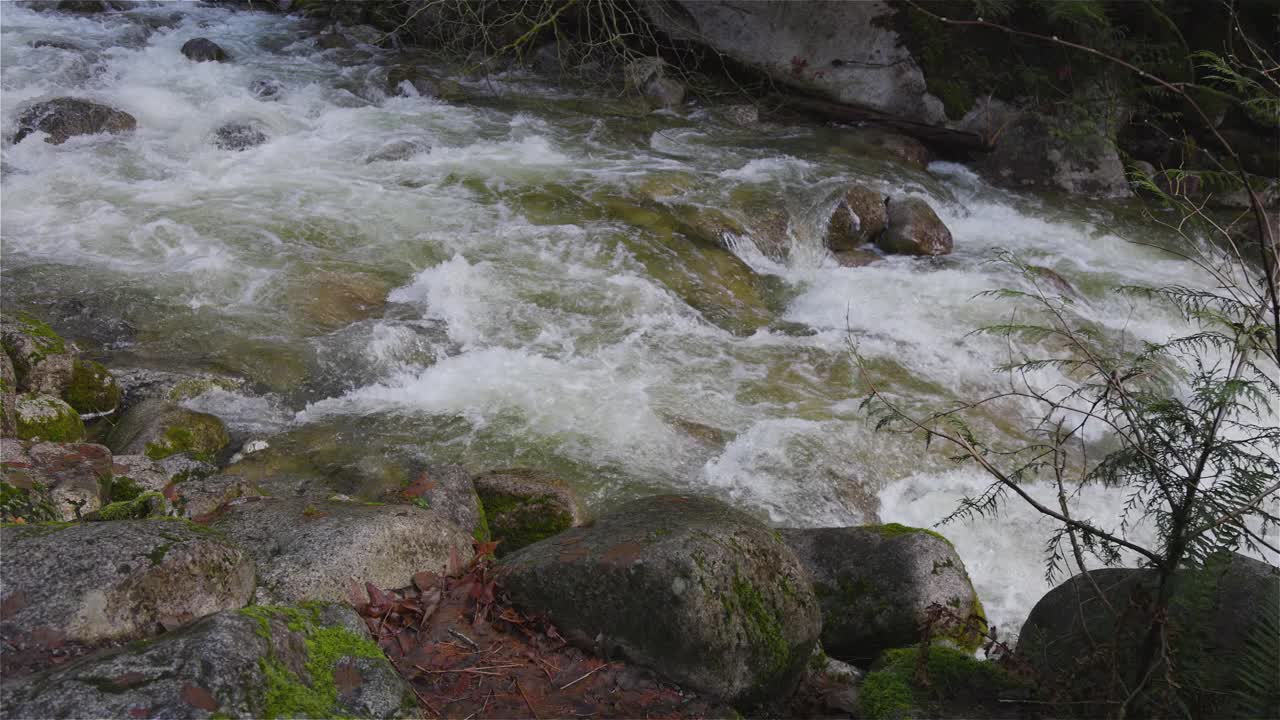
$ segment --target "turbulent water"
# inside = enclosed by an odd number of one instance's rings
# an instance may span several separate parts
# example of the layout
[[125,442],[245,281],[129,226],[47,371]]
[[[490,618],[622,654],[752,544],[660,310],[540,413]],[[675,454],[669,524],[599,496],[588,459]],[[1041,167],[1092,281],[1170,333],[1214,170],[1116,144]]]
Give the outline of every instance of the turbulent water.
[[[917,410],[998,388],[1008,345],[970,331],[1007,318],[1012,306],[976,293],[1024,282],[992,259],[1001,247],[1060,273],[1084,295],[1076,312],[1119,338],[1161,340],[1183,328],[1170,311],[1110,292],[1124,283],[1202,282],[1190,265],[1127,241],[1148,231],[1120,215],[995,191],[958,165],[935,163],[926,174],[849,149],[841,131],[811,127],[738,128],[711,111],[644,114],[630,105],[542,84],[518,72],[462,82],[451,100],[384,96],[381,50],[320,50],[313,27],[298,18],[172,3],[98,16],[40,13],[3,3],[3,126],[9,134],[24,102],[65,93],[95,99],[134,114],[138,128],[130,135],[81,137],[55,147],[33,136],[3,149],[3,290],[6,309],[24,307],[57,321],[114,366],[225,373],[250,380],[239,390],[214,389],[188,402],[226,418],[239,439],[267,438],[280,456],[296,453],[354,493],[398,480],[392,465],[405,458],[488,468],[522,464],[555,470],[576,485],[594,511],[636,495],[670,489],[712,493],[782,525],[819,526],[882,520],[929,526],[986,484],[984,477],[909,438],[875,432],[860,405],[848,348],[855,343],[886,390]],[[840,268],[821,247],[822,219],[832,191],[852,179],[892,194],[925,196],[955,234],[955,254],[935,261],[895,257],[862,268]],[[999,519],[947,525],[994,622],[1015,627],[1045,589],[1042,548],[1048,523],[1012,505]],[[716,274],[696,273],[664,218],[672,208],[719,209],[746,225],[733,250],[751,269],[773,329],[734,334],[707,320],[695,299],[715,290]],[[786,262],[771,261],[756,246],[752,198],[770,198],[788,211],[792,244]],[[258,122],[270,140],[243,153],[217,149],[212,133],[229,120]],[[1122,496],[1093,488],[1080,496],[1078,513],[1114,526]],[[189,63],[178,48],[195,36],[209,36],[230,51],[230,63]],[[248,88],[261,77],[284,86],[278,101],[259,100]],[[398,140],[415,144],[406,158],[368,160]],[[990,418],[993,432],[1021,410],[1007,406]],[[80,50],[32,46],[41,39],[67,40]]]

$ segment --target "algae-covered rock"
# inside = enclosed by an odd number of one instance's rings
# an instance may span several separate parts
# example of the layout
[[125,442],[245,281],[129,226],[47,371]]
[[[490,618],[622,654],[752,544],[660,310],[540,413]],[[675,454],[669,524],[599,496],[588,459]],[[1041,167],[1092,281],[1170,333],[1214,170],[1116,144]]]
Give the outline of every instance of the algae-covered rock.
[[345,600],[349,582],[370,582],[382,588],[408,586],[414,573],[425,570],[440,572],[446,567],[452,549],[462,558],[470,557],[472,536],[431,510],[411,505],[386,505],[305,497],[283,498],[246,498],[229,505],[212,525],[242,546],[258,560],[258,602],[295,602],[307,600]]
[[115,410],[119,405],[122,393],[121,389],[109,371],[101,364],[93,361],[78,359],[73,363],[70,381],[62,392],[62,398],[79,413],[84,414],[104,413]]
[[258,606],[219,612],[149,643],[118,647],[3,687],[5,713],[17,717],[133,717],[141,707],[148,717],[179,718],[404,718],[417,716],[417,706],[408,687],[369,637],[362,621],[350,608],[311,603],[305,606]]
[[242,550],[203,528],[178,520],[130,520],[69,525],[11,525],[0,529],[5,551],[0,560],[4,581],[1,601],[7,610],[0,622],[5,637],[18,643],[63,640],[82,643],[150,637],[168,628],[220,610],[245,606],[254,590],[254,562]]
[[508,555],[499,564],[501,581],[517,605],[531,612],[546,612],[569,641],[652,668],[678,684],[733,702],[750,703],[785,696],[794,688],[818,638],[821,621],[817,603],[796,557],[773,532],[751,517],[715,500],[670,494],[629,502],[585,526],[577,527]]
[[12,362],[7,352],[0,348],[0,393],[11,394],[17,392],[17,376]]
[[12,362],[7,353],[0,347],[0,437],[12,437],[16,431],[16,420],[15,413],[17,380]]
[[73,136],[106,133],[118,134],[133,131],[136,126],[136,119],[130,114],[105,105],[78,98],[63,97],[35,103],[20,113],[17,119],[14,143],[20,142],[27,136],[36,132],[46,132],[45,142],[52,144],[62,144]]
[[875,240],[880,248],[891,253],[928,256],[948,254],[952,251],[953,239],[949,230],[925,200],[917,197],[893,199],[888,206],[888,228]]
[[1004,695],[1025,692],[1028,684],[993,662],[978,660],[969,653],[943,646],[931,646],[924,665],[925,675],[920,677],[919,648],[910,647],[886,651],[875,664],[858,691],[858,716],[864,720],[907,720],[911,718],[952,718],[1003,717],[1007,706],[999,701]]
[[[79,519],[82,515],[99,509],[110,497],[112,459],[108,449],[100,445],[81,443],[23,442],[11,439],[0,440],[0,466],[13,508],[0,508],[0,519],[7,521],[22,519],[29,522],[49,519],[67,521]],[[21,514],[24,507],[33,514]]]
[[888,219],[884,198],[880,193],[860,185],[854,185],[841,192],[832,211],[825,239],[827,247],[835,251],[852,250],[874,239],[885,229]]
[[577,500],[572,490],[565,482],[550,474],[528,469],[508,469],[483,473],[473,478],[473,483],[482,505],[491,538],[501,541],[497,548],[497,555],[502,556],[580,524],[582,520]]
[[[962,619],[983,611],[961,560],[947,539],[927,530],[893,524],[857,527],[781,530],[782,536],[800,560],[808,574],[823,614],[822,643],[827,652],[836,658],[869,663],[884,650],[917,642],[928,607],[935,603],[948,608]],[[938,633],[973,649],[980,639],[976,633],[952,630]]]
[[97,511],[86,515],[84,519],[90,521],[104,521],[144,519],[152,517],[168,517],[174,515],[174,508],[161,492],[149,491],[138,495],[130,499],[114,501],[104,506]]
[[185,453],[197,459],[209,460],[229,444],[230,438],[224,423],[214,415],[192,411],[175,404],[159,400],[145,400],[130,408],[106,436],[105,443],[113,452],[124,455],[143,454],[154,460],[160,460],[179,453]]
[[15,386],[10,387],[6,392],[32,392],[58,396],[70,381],[73,371],[75,347],[65,341],[45,323],[29,315],[19,314],[15,317],[0,319],[0,345],[13,363]]
[[85,426],[76,410],[56,396],[27,393],[16,397],[14,406],[15,434],[19,439],[28,440],[36,439],[54,442],[74,442],[83,439],[85,434]]

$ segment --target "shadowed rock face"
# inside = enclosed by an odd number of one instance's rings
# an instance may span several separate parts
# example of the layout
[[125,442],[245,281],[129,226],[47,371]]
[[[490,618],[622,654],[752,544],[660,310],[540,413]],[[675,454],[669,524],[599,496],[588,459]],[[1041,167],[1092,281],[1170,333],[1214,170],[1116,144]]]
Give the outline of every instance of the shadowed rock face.
[[952,251],[953,239],[949,230],[925,200],[915,197],[895,199],[888,204],[888,227],[876,241],[880,248],[891,253],[928,256],[948,254]]
[[500,564],[502,583],[516,603],[531,612],[547,612],[569,641],[648,666],[680,684],[738,703],[785,696],[794,688],[821,630],[818,606],[797,559],[776,534],[751,517],[720,502],[695,496],[654,496],[629,503],[585,526],[574,528],[505,557]]
[[378,718],[408,717],[414,706],[407,687],[379,649],[369,640],[363,623],[350,608],[326,605],[301,608],[252,608],[223,611],[144,645],[115,648],[5,686],[0,694],[7,713],[15,717],[133,717],[142,708],[148,717],[180,718],[343,717]]
[[3,574],[4,636],[11,641],[43,637],[83,643],[150,637],[170,627],[225,609],[242,607],[251,599],[254,583],[254,563],[245,553],[227,541],[183,521],[141,520],[86,523],[68,527],[57,525],[8,526],[0,530],[5,550],[0,564]]
[[136,120],[132,115],[108,106],[77,98],[57,98],[52,100],[36,103],[28,108],[19,115],[14,140],[15,144],[34,132],[44,132],[48,134],[46,141],[51,144],[61,144],[73,136],[106,133],[118,134],[136,129]]
[[229,58],[221,46],[206,38],[194,38],[184,43],[181,49],[181,53],[188,58],[197,62],[204,62],[208,61],[223,62]]

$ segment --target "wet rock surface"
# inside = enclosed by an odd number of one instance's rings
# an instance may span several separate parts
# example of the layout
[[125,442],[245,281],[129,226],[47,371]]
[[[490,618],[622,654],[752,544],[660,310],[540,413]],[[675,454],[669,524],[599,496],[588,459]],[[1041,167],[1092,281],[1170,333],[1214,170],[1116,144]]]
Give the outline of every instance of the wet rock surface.
[[144,400],[128,410],[106,436],[105,443],[112,451],[123,455],[142,454],[154,460],[161,460],[180,453],[199,459],[208,459],[222,450],[230,441],[225,425],[215,416],[189,410],[179,405],[159,400]]
[[550,474],[528,469],[509,469],[481,473],[472,479],[487,521],[489,535],[495,540],[500,540],[496,553],[501,556],[561,532],[583,522],[577,499],[569,486],[563,481]]
[[207,38],[198,37],[185,42],[179,51],[189,59],[198,62],[204,62],[208,61],[221,62],[228,60],[228,55],[222,47]]
[[949,254],[953,246],[953,239],[950,231],[926,201],[918,197],[894,198],[889,202],[887,212],[888,226],[875,242],[885,252],[900,254],[931,256]]
[[18,116],[14,138],[15,143],[20,142],[29,135],[36,132],[46,133],[45,143],[62,144],[74,136],[104,133],[115,134],[130,132],[136,128],[136,119],[130,114],[105,105],[78,98],[65,97],[36,103],[26,109]]

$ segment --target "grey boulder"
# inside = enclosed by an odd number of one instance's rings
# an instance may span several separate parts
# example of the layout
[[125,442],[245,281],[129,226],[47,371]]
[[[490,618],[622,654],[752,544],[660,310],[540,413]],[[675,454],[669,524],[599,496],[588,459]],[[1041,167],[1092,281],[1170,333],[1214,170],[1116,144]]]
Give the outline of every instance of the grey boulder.
[[108,499],[105,495],[108,480],[112,474],[112,455],[105,446],[86,443],[25,442],[8,438],[0,440],[0,468],[4,470],[3,484],[7,502],[0,506],[0,519],[11,522],[20,518],[28,523],[48,520],[71,521],[100,508]]
[[199,459],[213,457],[230,443],[230,438],[225,425],[215,416],[190,410],[176,404],[158,400],[144,400],[130,408],[106,436],[105,443],[115,453],[123,455],[143,454],[154,460],[161,460],[183,452]]
[[267,142],[268,136],[262,129],[255,124],[246,122],[232,122],[221,126],[214,131],[214,143],[219,149],[235,151],[243,151]]
[[76,346],[62,339],[46,324],[34,318],[20,315],[15,318],[0,319],[0,345],[12,363],[12,378],[5,377],[6,392],[26,392],[60,396],[70,383],[73,376]]
[[917,197],[910,197],[890,200],[887,211],[888,226],[875,242],[885,252],[900,254],[931,256],[948,254],[952,251],[953,239],[950,231],[925,200]]
[[104,133],[116,134],[130,132],[136,128],[136,119],[130,114],[105,105],[78,98],[63,97],[35,103],[19,114],[13,143],[17,143],[34,132],[43,132],[47,134],[45,141],[51,144],[61,144],[74,136]]
[[821,621],[818,606],[797,558],[773,532],[752,517],[712,499],[668,494],[630,502],[586,525],[572,529],[507,556],[500,563],[500,581],[517,605],[532,613],[547,612],[568,641],[651,668],[682,685],[731,702],[751,703],[785,696],[794,689],[818,638]]
[[876,238],[887,226],[888,218],[884,195],[861,185],[853,185],[840,193],[832,210],[825,239],[827,247],[834,251],[852,250]]
[[186,41],[179,51],[190,60],[198,62],[214,61],[219,62],[226,61],[228,56],[224,49],[216,43],[206,38],[200,37]]

